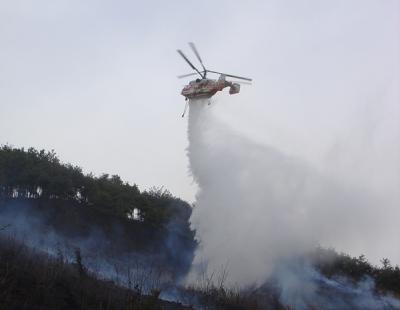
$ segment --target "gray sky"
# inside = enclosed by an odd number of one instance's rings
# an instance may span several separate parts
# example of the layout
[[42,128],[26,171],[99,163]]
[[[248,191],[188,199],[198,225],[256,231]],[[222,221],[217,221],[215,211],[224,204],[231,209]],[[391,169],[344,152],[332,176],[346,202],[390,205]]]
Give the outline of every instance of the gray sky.
[[185,103],[180,91],[186,80],[176,80],[176,75],[190,72],[189,68],[178,56],[175,48],[183,48],[194,61],[186,43],[191,40],[196,43],[207,66],[211,69],[254,78],[254,86],[243,86],[241,94],[231,97],[225,92],[214,97],[215,108],[225,123],[258,142],[272,146],[291,156],[299,157],[332,177],[390,196],[391,202],[399,202],[400,168],[399,86],[400,82],[400,4],[399,0],[297,1],[96,1],[54,0],[8,1],[2,0],[0,7],[0,142],[18,146],[55,149],[61,160],[82,166],[86,172],[119,174],[125,180],[137,183],[141,189],[163,185],[176,195],[193,202],[195,189],[188,172],[187,148],[187,120],[179,118]]

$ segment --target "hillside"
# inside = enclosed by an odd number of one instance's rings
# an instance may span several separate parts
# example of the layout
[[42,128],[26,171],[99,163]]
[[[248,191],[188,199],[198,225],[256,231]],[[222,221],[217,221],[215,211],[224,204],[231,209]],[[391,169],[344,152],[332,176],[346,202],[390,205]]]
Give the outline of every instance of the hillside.
[[[155,189],[141,192],[137,186],[123,182],[119,176],[84,174],[79,167],[61,163],[54,152],[39,151],[32,148],[26,150],[3,145],[0,149],[0,292],[0,309],[185,309],[180,303],[162,301],[160,297],[200,308],[217,309],[287,309],[280,301],[281,292],[272,278],[262,285],[246,288],[229,288],[224,285],[224,275],[213,275],[222,279],[217,286],[211,278],[206,277],[195,287],[182,286],[181,281],[189,270],[197,244],[189,222],[192,209],[190,205],[163,189]],[[400,269],[383,258],[381,267],[371,265],[364,256],[354,257],[338,253],[332,249],[317,248],[314,252],[308,254],[307,261],[326,278],[325,282],[314,282],[319,285],[317,291],[321,298],[333,298],[348,299],[347,305],[350,310],[358,298],[372,298],[382,304],[386,303],[386,293],[389,298],[400,296]],[[391,305],[394,301],[390,298],[386,309],[397,309]],[[344,290],[335,289],[332,284],[343,286]]]
[[145,295],[139,285],[132,287],[121,287],[112,282],[99,279],[98,275],[86,269],[77,250],[74,262],[67,262],[65,258],[61,256],[54,257],[35,252],[18,241],[8,238],[0,237],[0,309],[43,309],[47,310],[64,309],[108,309],[112,310],[123,309],[165,309],[176,310],[189,308],[177,303],[159,300],[160,291],[154,290]]
[[137,186],[123,182],[118,175],[109,176],[105,174],[97,177],[91,174],[85,175],[79,167],[61,163],[54,152],[38,151],[32,148],[25,150],[3,145],[0,149],[0,227],[6,228],[1,232],[3,237],[22,242],[25,246],[50,256],[62,256],[66,262],[73,262],[78,248],[88,270],[100,277],[128,287],[138,282],[148,294],[155,286],[159,287],[176,281],[187,273],[191,263],[196,243],[188,222],[192,206],[162,189],[140,192]]

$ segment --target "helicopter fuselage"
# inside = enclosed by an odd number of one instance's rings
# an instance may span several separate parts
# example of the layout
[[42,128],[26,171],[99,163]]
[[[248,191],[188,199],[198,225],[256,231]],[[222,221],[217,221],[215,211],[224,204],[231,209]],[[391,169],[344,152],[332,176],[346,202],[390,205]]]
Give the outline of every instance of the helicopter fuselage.
[[184,96],[188,99],[203,98],[209,98],[215,95],[218,91],[222,91],[226,87],[230,87],[229,94],[234,94],[239,93],[240,89],[240,84],[230,82],[225,80],[225,76],[221,75],[218,80],[209,79],[205,78],[199,79],[192,81],[184,87],[181,93]]

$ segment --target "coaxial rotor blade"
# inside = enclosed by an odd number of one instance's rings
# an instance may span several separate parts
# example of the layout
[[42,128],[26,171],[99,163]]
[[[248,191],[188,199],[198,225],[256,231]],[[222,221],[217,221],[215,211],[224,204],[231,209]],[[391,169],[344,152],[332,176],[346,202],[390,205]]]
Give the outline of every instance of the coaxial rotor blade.
[[194,43],[193,42],[189,42],[189,45],[199,61],[202,66],[203,70],[206,71],[206,69],[204,65],[197,49]]
[[244,77],[236,76],[237,75],[232,75],[224,73],[214,71],[208,70],[207,71],[207,72],[211,72],[213,73],[225,75],[225,76],[230,77],[241,79],[248,81],[252,81],[252,79]]
[[[183,78],[195,75],[199,74],[197,73],[192,73],[188,74],[177,76],[179,78]],[[201,72],[201,73],[205,73],[203,72],[205,71]]]
[[189,60],[183,53],[182,51],[178,49],[177,51],[184,59],[190,66],[193,70],[195,70],[203,79],[203,75],[200,72]]

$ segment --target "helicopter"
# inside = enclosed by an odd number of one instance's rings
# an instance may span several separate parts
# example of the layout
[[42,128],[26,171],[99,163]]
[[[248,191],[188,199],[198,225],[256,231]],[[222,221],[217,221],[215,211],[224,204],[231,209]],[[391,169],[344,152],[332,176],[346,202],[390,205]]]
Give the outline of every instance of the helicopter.
[[[185,98],[186,101],[190,99],[209,98],[215,95],[218,91],[222,91],[224,88],[229,87],[229,94],[236,94],[240,92],[240,84],[251,84],[252,79],[248,78],[224,73],[206,69],[201,58],[199,53],[194,43],[190,41],[189,45],[202,67],[203,71],[199,71],[190,61],[183,52],[179,48],[177,51],[180,55],[189,65],[196,72],[182,75],[178,76],[178,78],[185,78],[191,76],[199,75],[200,77],[195,80],[191,81],[182,89],[181,93]],[[207,78],[207,73],[212,73],[221,75],[217,80]],[[227,81],[225,77],[229,77],[243,80],[248,82],[236,81]],[[184,116],[187,106],[186,104],[182,117]]]

